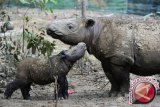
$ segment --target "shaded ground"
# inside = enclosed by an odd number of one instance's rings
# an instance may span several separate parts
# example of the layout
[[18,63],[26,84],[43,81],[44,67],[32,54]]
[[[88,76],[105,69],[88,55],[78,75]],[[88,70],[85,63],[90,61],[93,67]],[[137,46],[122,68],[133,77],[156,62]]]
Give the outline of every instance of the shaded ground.
[[[69,73],[68,76],[69,85],[74,89],[75,93],[71,94],[67,100],[59,100],[58,103],[58,107],[130,107],[128,106],[137,107],[159,107],[160,101],[160,96],[156,97],[153,102],[148,105],[129,105],[127,100],[122,97],[110,98],[107,97],[107,93],[110,88],[110,83],[108,83],[108,79],[106,78],[100,65],[100,62],[95,59],[94,57],[87,55],[85,56],[90,60],[85,62],[79,61],[73,68]],[[34,100],[28,101],[23,100],[21,95],[20,90],[18,90],[13,94],[11,99],[7,100],[3,99],[3,93],[0,93],[0,107],[54,107],[55,103],[53,94],[54,90],[53,88],[53,84],[48,84],[50,85],[42,86],[36,85],[32,86],[31,95],[33,99]],[[76,17],[75,14],[79,14],[79,11],[69,10],[56,10],[55,9],[54,14],[41,12],[42,11],[31,9],[30,8],[27,12],[29,16],[33,16],[30,23],[36,22],[38,26],[42,27],[46,27],[47,24],[51,22],[51,20],[57,18],[61,18]],[[23,15],[27,9],[23,8],[19,9],[19,13],[16,13],[16,8],[13,8],[8,10],[8,12],[11,17],[12,23],[14,24],[15,28],[13,32],[22,32],[22,21],[21,19]],[[57,53],[63,49],[67,49],[69,46],[64,44],[56,39],[56,50],[53,52]],[[113,14],[106,13],[106,14],[102,13],[98,13],[88,12],[89,17],[90,16],[94,16],[95,14],[98,16],[109,16]],[[53,41],[50,37],[46,36],[46,39]],[[1,88],[2,92],[6,88]],[[9,78],[9,81],[13,80]],[[10,35],[10,33],[7,34]],[[14,77],[13,75],[12,78]]]
[[[130,107],[128,106],[137,107],[159,107],[160,101],[159,102],[160,96],[157,96],[157,97],[153,102],[148,105],[129,105],[127,100],[122,98],[123,97],[109,98],[107,96],[107,90],[109,90],[110,86],[110,84],[109,83],[106,87],[105,85],[108,81],[104,76],[104,75],[100,68],[97,68],[100,70],[96,72],[93,72],[93,71],[88,74],[87,72],[82,75],[80,70],[72,70],[69,74],[68,76],[69,84],[75,87],[74,88],[75,93],[71,94],[67,100],[59,100],[58,103],[58,107]],[[12,99],[8,100],[4,100],[3,98],[3,94],[0,94],[0,107],[54,107],[55,103],[54,104],[53,87],[52,85],[40,86],[37,85],[32,87],[31,93],[33,100],[29,101],[27,101],[23,100],[21,94],[19,90],[18,90],[13,94]]]

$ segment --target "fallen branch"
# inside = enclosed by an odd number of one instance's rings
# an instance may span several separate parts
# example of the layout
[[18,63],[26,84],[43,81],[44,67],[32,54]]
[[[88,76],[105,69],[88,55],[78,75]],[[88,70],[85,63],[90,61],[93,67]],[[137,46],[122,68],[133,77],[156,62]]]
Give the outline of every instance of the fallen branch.
[[55,101],[56,99],[55,106],[56,107],[58,107],[58,86],[57,79],[58,81],[58,76],[53,77],[55,78],[55,89],[54,93],[55,91],[54,95],[55,93],[55,99],[56,97]]
[[107,83],[102,86],[100,90],[102,90],[108,85],[109,81]]

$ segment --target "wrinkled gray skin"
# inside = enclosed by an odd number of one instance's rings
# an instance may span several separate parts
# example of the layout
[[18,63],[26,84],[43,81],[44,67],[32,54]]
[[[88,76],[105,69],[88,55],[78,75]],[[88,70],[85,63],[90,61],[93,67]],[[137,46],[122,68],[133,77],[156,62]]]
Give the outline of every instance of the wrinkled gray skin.
[[129,19],[128,20],[124,18],[123,20],[119,19],[105,18],[90,18],[86,19],[72,19],[56,20],[51,23],[47,28],[47,34],[54,38],[58,39],[67,44],[74,45],[80,42],[86,42],[88,52],[93,55],[101,61],[103,69],[106,75],[111,83],[111,89],[108,95],[111,96],[116,96],[120,93],[123,97],[125,93],[128,93],[129,85],[129,73],[133,73],[139,75],[148,76],[146,75],[160,74],[160,22],[157,21],[153,22],[146,21],[146,22],[142,21],[142,20],[138,22],[133,20]]
[[[4,96],[6,99],[10,98],[13,92],[19,88],[20,88],[24,99],[28,100],[29,98],[30,100],[30,95],[29,93],[31,84],[34,83],[41,85],[45,85],[51,83],[55,81],[55,76],[58,76],[58,80],[59,88],[58,97],[62,98],[67,98],[68,96],[68,84],[66,76],[75,62],[84,56],[86,48],[86,44],[82,42],[68,50],[60,52],[58,55],[55,55],[49,58],[49,60],[43,59],[39,59],[31,58],[25,59],[19,62],[17,69],[17,72],[15,80],[7,85],[4,95]],[[49,63],[50,60],[51,66]]]

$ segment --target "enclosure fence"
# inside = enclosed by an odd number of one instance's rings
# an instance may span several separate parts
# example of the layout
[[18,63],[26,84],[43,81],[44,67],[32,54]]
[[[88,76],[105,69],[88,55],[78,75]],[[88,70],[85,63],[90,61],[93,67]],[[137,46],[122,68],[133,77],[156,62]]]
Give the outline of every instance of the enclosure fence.
[[[84,0],[85,4],[87,10],[97,11],[112,12],[129,13],[144,15],[154,11],[160,11],[160,0]],[[83,0],[56,0],[59,1],[55,4],[50,2],[47,4],[47,7],[54,9],[81,9],[81,1]],[[16,2],[19,0],[0,0],[0,3],[3,4],[4,4],[9,7],[14,6],[18,6],[22,7],[29,6]],[[34,5],[32,4],[29,5],[34,8]]]

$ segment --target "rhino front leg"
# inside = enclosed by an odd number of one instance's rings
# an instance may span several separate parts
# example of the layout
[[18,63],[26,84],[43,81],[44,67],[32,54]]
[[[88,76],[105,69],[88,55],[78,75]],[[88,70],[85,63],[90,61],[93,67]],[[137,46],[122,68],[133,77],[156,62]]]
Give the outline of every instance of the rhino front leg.
[[[120,91],[122,96],[126,96],[124,95],[126,94],[130,95],[129,94],[130,80],[129,73],[128,69],[124,69],[123,71],[124,75],[120,76],[122,77],[122,80],[120,84]],[[124,66],[124,68],[125,68],[125,67]]]
[[104,63],[102,63],[103,71],[104,69],[105,74],[109,80],[111,84],[111,88],[109,94],[108,92],[108,97],[113,97],[117,96],[120,90],[120,87],[115,78],[114,79],[112,72],[111,74],[110,64],[106,63],[108,64]]
[[129,74],[131,67],[134,63],[134,60],[130,57],[129,57],[122,55],[118,55],[113,57],[110,59],[110,64],[111,72],[115,80],[116,80],[120,87],[120,91],[123,97],[125,94],[126,93],[130,92],[129,91],[129,82],[130,82],[129,78]]
[[68,94],[68,84],[67,77],[65,76],[61,76],[59,77],[58,78],[58,83],[59,87],[58,92],[58,96],[60,99],[65,98],[63,99],[67,99],[69,95]]
[[111,63],[111,68],[112,74],[115,80],[115,82],[116,80],[119,85],[120,89],[120,93],[118,93],[122,95],[120,96],[126,96],[124,95],[129,93],[129,74],[128,67],[120,66],[112,64]]

